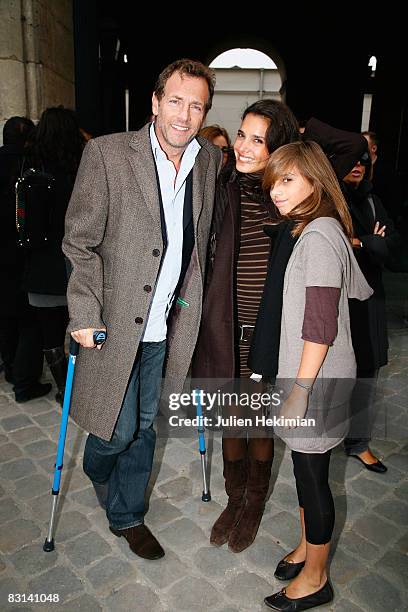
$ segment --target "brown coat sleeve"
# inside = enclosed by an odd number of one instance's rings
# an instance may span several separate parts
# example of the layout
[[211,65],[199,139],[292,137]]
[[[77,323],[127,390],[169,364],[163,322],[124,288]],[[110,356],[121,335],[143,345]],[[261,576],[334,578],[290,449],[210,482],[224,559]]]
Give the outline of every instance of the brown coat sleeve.
[[90,140],[85,147],[75,184],[65,219],[65,234],[62,247],[72,266],[67,293],[70,320],[68,331],[90,328],[98,329],[104,326],[101,316],[103,301],[103,262],[96,250],[103,240],[108,212],[108,193],[105,169],[103,160],[99,146],[96,140]]

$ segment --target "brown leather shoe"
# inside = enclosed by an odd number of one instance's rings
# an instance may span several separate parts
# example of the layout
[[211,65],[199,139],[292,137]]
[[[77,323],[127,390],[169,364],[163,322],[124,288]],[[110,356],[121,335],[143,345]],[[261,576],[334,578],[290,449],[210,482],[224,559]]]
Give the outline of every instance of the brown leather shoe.
[[120,530],[109,527],[110,531],[117,537],[125,537],[129,544],[130,549],[137,555],[142,558],[150,560],[154,560],[162,558],[165,554],[165,552],[158,541],[154,536],[146,525],[142,524],[140,525]]

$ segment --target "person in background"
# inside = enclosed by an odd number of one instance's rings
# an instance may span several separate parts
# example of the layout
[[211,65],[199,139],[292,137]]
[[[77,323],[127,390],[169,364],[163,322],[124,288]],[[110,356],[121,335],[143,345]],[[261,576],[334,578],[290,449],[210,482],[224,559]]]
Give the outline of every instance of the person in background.
[[231,143],[230,138],[226,129],[216,124],[207,126],[200,130],[199,136],[203,137],[207,139],[222,150],[223,154],[223,166],[227,163],[229,158],[229,154],[231,150]]
[[[298,124],[290,109],[278,100],[263,99],[252,104],[245,110],[234,144],[235,164],[225,166],[218,182],[213,224],[211,232],[210,258],[200,334],[193,364],[193,376],[199,379],[240,379],[238,386],[247,393],[253,385],[253,392],[259,391],[250,379],[252,372],[247,366],[252,334],[264,285],[270,249],[270,237],[264,233],[264,226],[273,220],[272,204],[262,191],[263,172],[271,153],[281,145],[298,138]],[[273,440],[270,435],[254,435],[244,430],[226,429],[223,434],[223,472],[228,500],[227,506],[212,527],[210,541],[214,546],[221,546],[227,542],[230,550],[237,553],[243,551],[254,541],[263,515],[269,484],[274,451]]]
[[[325,382],[353,379],[356,373],[356,364],[351,340],[348,299],[365,300],[371,295],[372,291],[360,270],[352,251],[353,228],[349,210],[332,167],[318,144],[310,141],[292,143],[281,147],[271,155],[264,174],[263,187],[268,191],[281,217],[290,223],[291,232],[296,242],[287,265],[280,268],[284,277],[278,371],[277,378],[294,383],[280,410],[280,416],[284,418],[304,418],[306,414],[313,416]],[[327,426],[323,432],[313,427],[312,437],[299,427],[290,433],[286,425],[274,429],[291,449],[298,496],[302,534],[300,543],[291,555],[294,559],[290,564],[286,558],[279,562],[274,576],[282,580],[293,579],[287,587],[265,598],[265,604],[275,610],[304,610],[330,602],[333,598],[333,590],[327,577],[327,563],[334,524],[335,510],[328,479],[331,450],[342,441],[346,427],[330,430],[327,424],[329,415],[325,413],[319,419]],[[277,272],[279,246],[274,251],[272,264]],[[323,394],[323,408],[326,412],[327,393]],[[342,405],[333,407],[336,414]]]
[[374,192],[370,181],[371,171],[371,161],[367,151],[343,179],[344,192],[348,202],[353,223],[353,247],[359,265],[367,281],[374,291],[369,300],[362,302],[350,299],[351,332],[357,363],[357,377],[359,381],[354,394],[353,407],[354,417],[349,436],[345,441],[345,452],[359,460],[367,470],[379,473],[385,473],[387,468],[373,453],[369,447],[372,421],[374,417],[373,409],[375,398],[375,385],[380,368],[388,363],[388,342],[385,292],[382,280],[382,270],[399,249],[400,238],[380,199]]
[[[145,524],[145,496],[152,469],[156,437],[154,423],[158,409],[165,357],[167,355],[165,373],[173,392],[181,392],[189,368],[199,329],[205,265],[217,174],[221,166],[220,150],[206,140],[196,137],[212,103],[215,81],[214,72],[199,62],[183,58],[167,66],[158,77],[152,97],[152,110],[155,120],[138,131],[95,138],[87,143],[67,214],[64,251],[72,264],[68,293],[71,335],[80,345],[73,391],[73,419],[89,432],[84,451],[83,467],[94,486],[100,502],[105,507],[111,533],[126,539],[132,552],[145,559],[160,559],[166,552]],[[107,329],[107,339],[101,350],[95,350],[93,331]]]
[[24,268],[24,250],[17,245],[15,183],[20,174],[27,141],[34,130],[34,123],[28,118],[15,116],[7,120],[3,129],[3,145],[0,149],[0,274],[2,289],[2,298],[0,302],[0,351],[3,359],[5,380],[14,386],[15,399],[19,404],[48,394],[52,386],[48,383],[39,383],[43,368],[43,356],[40,332],[33,308],[29,306],[26,293],[22,290],[21,285]]
[[372,165],[373,167],[378,158],[377,154],[378,148],[378,138],[375,132],[371,131],[363,131],[362,134],[366,139],[368,144],[368,150],[371,160]]
[[26,258],[23,286],[27,292],[30,305],[34,308],[40,326],[42,337],[42,346],[45,357],[57,387],[56,399],[61,405],[63,400],[67,367],[67,360],[64,347],[68,315],[66,294],[67,284],[67,265],[61,248],[64,231],[65,215],[74,184],[84,146],[84,142],[74,111],[61,107],[52,107],[44,111],[36,128],[33,140],[27,151],[25,165],[49,173],[54,179],[55,185],[48,242],[46,246],[28,250]]
[[82,127],[80,127],[80,132],[83,138],[85,143],[89,141],[89,140],[93,138],[92,134]]
[[370,174],[366,174],[365,179],[372,183],[373,191],[381,201],[382,205],[393,220],[400,227],[402,226],[401,219],[403,214],[402,203],[402,189],[399,175],[391,162],[381,153],[380,140],[375,131],[366,131],[361,133],[367,141],[368,145],[368,150],[371,160]]

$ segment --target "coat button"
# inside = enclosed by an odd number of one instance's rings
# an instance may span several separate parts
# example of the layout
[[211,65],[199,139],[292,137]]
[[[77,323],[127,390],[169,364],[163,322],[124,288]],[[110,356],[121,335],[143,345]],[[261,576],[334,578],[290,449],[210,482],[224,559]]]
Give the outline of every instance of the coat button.
[[144,287],[144,291],[148,293],[151,292],[152,288],[150,285],[145,285]]
[[153,249],[152,254],[154,257],[158,257],[160,254],[160,250],[158,249]]
[[143,318],[141,317],[136,317],[135,319],[135,323],[140,324],[144,323],[143,322]]

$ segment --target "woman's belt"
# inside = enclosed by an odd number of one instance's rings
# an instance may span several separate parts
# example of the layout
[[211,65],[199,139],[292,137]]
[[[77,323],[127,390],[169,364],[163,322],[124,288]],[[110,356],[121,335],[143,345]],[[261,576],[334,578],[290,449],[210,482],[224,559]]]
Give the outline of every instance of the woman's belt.
[[251,343],[253,333],[255,325],[243,324],[239,324],[238,329],[239,327],[239,342],[242,343]]

